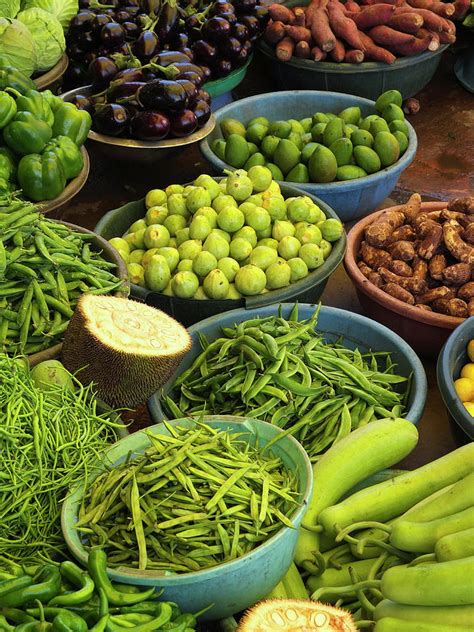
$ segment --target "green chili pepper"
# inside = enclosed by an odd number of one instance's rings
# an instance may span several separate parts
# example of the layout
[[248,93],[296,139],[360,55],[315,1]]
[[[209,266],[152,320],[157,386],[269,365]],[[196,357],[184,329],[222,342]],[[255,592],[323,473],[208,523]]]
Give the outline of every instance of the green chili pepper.
[[[49,564],[45,564],[33,578],[28,577],[31,583],[12,592],[9,592],[0,599],[0,605],[10,607],[18,607],[37,600],[41,602],[47,602],[57,595],[60,591],[61,583],[60,573],[56,566]],[[18,578],[18,580],[27,578]]]
[[109,619],[108,615],[101,617],[97,622],[91,629],[90,627],[90,632],[105,632]]
[[35,621],[34,617],[29,615],[21,609],[11,608],[2,608],[0,612],[6,619],[16,624],[26,623]]
[[70,561],[63,561],[60,566],[60,574],[75,587],[80,589],[71,593],[56,595],[48,604],[48,606],[62,606],[67,607],[82,604],[88,602],[92,596],[94,591],[94,583],[88,574],[74,563]]
[[72,612],[65,610],[64,612],[59,614],[54,618],[52,626],[52,632],[87,632],[88,628],[87,623],[78,615]]
[[52,131],[50,126],[44,121],[38,119],[31,112],[25,111],[19,111],[13,118],[3,131],[3,137],[5,142],[14,152],[23,156],[36,153],[41,153],[46,145],[52,137]]
[[0,608],[9,605],[3,602],[10,593],[16,594],[20,590],[27,588],[33,584],[33,579],[29,576],[25,575],[14,579],[4,581],[0,583]]
[[44,152],[50,151],[58,157],[61,163],[67,180],[74,178],[81,172],[84,164],[81,152],[77,145],[66,135],[54,137],[45,147]]
[[78,110],[74,104],[65,102],[55,111],[54,116],[53,132],[54,136],[68,136],[77,146],[81,146],[85,141],[90,130],[92,122],[90,114],[84,110]]
[[27,623],[21,624],[15,627],[15,632],[47,632],[52,631],[52,624],[50,623],[38,621],[34,621]]
[[35,201],[51,200],[59,196],[66,186],[66,177],[61,160],[55,152],[48,150],[41,154],[32,152],[21,159],[18,168],[18,181],[25,195],[29,198]]
[[[171,621],[172,607],[166,602],[161,602],[161,610],[157,617],[152,619],[151,621],[147,621],[137,625],[135,620],[138,615],[134,614],[125,615],[121,616],[119,620],[122,624],[116,623],[114,616],[110,617],[107,629],[111,632],[116,632],[120,631],[123,632],[124,628],[123,623],[128,621],[133,625],[129,626],[132,627],[138,632],[151,632],[159,629]],[[128,617],[132,617],[133,621],[128,619]],[[144,618],[148,615],[141,615]]]

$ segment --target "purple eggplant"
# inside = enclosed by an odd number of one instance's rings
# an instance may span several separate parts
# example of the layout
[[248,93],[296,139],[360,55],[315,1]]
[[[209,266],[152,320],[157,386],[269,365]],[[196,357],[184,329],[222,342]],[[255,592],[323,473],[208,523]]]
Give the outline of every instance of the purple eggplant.
[[126,39],[131,40],[136,40],[140,34],[141,30],[139,26],[134,22],[125,22],[121,25],[124,30],[126,35]]
[[186,54],[179,51],[160,51],[153,60],[158,64],[162,66],[166,67],[172,64],[179,63],[190,63],[190,61]]
[[251,41],[249,40],[245,40],[242,44],[242,48],[246,50],[249,54],[252,51],[253,47],[253,45]]
[[238,54],[233,60],[235,65],[239,67],[245,64],[248,58],[249,53],[248,49],[243,46],[245,45],[242,45],[241,49]]
[[196,72],[196,73],[204,76],[204,72],[203,74],[201,67],[195,64],[188,62],[189,63],[183,62],[177,62],[173,64],[173,67],[177,69],[180,73],[185,72]]
[[119,71],[115,77],[115,80],[121,80],[129,82],[140,81],[145,81],[144,75],[144,71],[140,68],[126,68]]
[[248,39],[249,35],[249,30],[246,25],[245,25],[241,23],[236,23],[232,28],[231,35],[236,38],[241,42],[243,42]]
[[256,5],[257,4],[257,0],[234,0],[234,6],[237,13],[248,13],[252,11]]
[[197,97],[198,90],[195,84],[190,81],[186,79],[179,79],[175,81],[180,84],[185,90],[187,94],[188,98],[188,103],[194,102]]
[[196,116],[198,123],[198,127],[201,127],[205,125],[209,119],[211,115],[211,107],[209,103],[203,100],[200,100],[195,103],[193,110]]
[[269,20],[269,16],[268,7],[263,5],[256,5],[253,11],[253,15],[259,20],[260,24],[262,27],[266,26],[266,25]]
[[217,62],[214,66],[215,74],[219,77],[224,77],[228,75],[232,70],[232,65],[231,61],[227,59],[221,58]]
[[226,20],[232,25],[236,23],[237,23],[238,19],[235,13],[227,12],[229,13],[222,13],[217,16]]
[[210,67],[204,65],[200,65],[200,68],[203,74],[204,79],[204,83],[205,82],[211,79],[212,75],[212,71],[211,71]]
[[158,16],[161,8],[162,4],[161,0],[142,0],[142,2],[140,3],[143,10],[145,12],[149,15],[153,15]]
[[109,23],[112,21],[110,17],[111,16],[109,16],[105,14],[97,14],[92,22],[91,26],[92,30],[98,33],[100,33],[101,30],[104,25]]
[[244,24],[248,28],[250,36],[258,35],[260,31],[260,25],[259,21],[255,16],[249,15],[245,15],[240,18],[240,22]]
[[93,12],[85,10],[86,11],[80,11],[71,21],[69,27],[71,33],[77,33],[91,30],[94,21],[96,16]]
[[179,14],[177,6],[172,6],[168,3],[163,6],[159,16],[158,22],[154,30],[161,42],[165,42],[171,39],[179,24]]
[[111,22],[104,25],[100,32],[100,38],[104,46],[110,49],[116,48],[123,44],[125,40],[125,32],[121,25],[115,22]]
[[78,110],[84,110],[88,112],[93,116],[94,110],[94,105],[88,97],[84,95],[79,94],[74,96],[69,101],[74,104]]
[[162,113],[157,111],[146,111],[144,112],[139,112],[132,118],[131,125],[131,132],[132,138],[149,141],[156,141],[164,139],[169,134],[170,128],[170,121],[168,117]]
[[235,11],[234,7],[232,3],[225,0],[219,0],[214,3],[210,11],[214,15],[219,15],[223,13],[232,13]]
[[197,101],[205,101],[205,102],[209,103],[211,102],[211,98],[208,92],[202,89],[199,89],[197,93]]
[[148,62],[150,60],[158,53],[160,46],[160,42],[156,33],[149,31],[143,31],[134,43],[133,46],[133,52],[140,60]]
[[175,49],[180,49],[188,46],[189,42],[190,42],[189,37],[185,32],[179,32],[174,35],[171,43]]
[[129,115],[126,109],[121,105],[113,103],[97,107],[94,119],[94,128],[100,133],[112,136],[118,136],[122,134],[127,130],[129,122]]
[[108,99],[113,101],[120,99],[135,96],[140,88],[147,84],[145,82],[135,81],[128,82],[122,82],[117,85],[110,86],[110,90],[108,93]]
[[185,109],[180,112],[170,117],[170,130],[172,135],[178,137],[184,137],[193,133],[198,128],[198,120],[196,114],[191,110]]
[[109,57],[101,56],[93,60],[89,65],[88,70],[92,85],[94,89],[101,88],[108,85],[116,76],[118,72],[118,69],[114,62]]
[[199,40],[193,43],[192,49],[198,61],[201,61],[206,64],[212,64],[216,60],[218,52],[216,46],[204,40]]
[[137,94],[138,101],[143,108],[149,110],[157,110],[165,112],[177,111],[186,107],[188,101],[188,97],[185,88],[176,81],[164,79],[158,79],[148,83],[139,90]]
[[204,38],[210,42],[219,42],[221,41],[230,35],[231,27],[230,23],[222,17],[216,16],[206,21],[202,28],[203,39]]
[[219,45],[219,49],[222,54],[226,57],[233,61],[233,60],[237,59],[242,47],[241,43],[234,37],[230,37],[223,41]]
[[195,84],[197,88],[200,88],[203,84],[205,80],[203,76],[193,71],[186,71],[188,72],[183,72],[178,75],[174,80],[188,80]]

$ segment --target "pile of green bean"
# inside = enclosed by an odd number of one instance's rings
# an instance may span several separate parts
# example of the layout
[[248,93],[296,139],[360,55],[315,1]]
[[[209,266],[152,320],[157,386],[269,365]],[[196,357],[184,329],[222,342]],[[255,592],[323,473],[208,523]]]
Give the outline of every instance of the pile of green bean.
[[110,419],[110,413],[98,413],[90,386],[85,388],[75,379],[74,383],[77,387],[73,393],[68,386],[55,386],[48,392],[38,389],[24,364],[0,353],[0,567],[8,568],[8,560],[29,564],[67,551],[61,532],[60,518],[61,502],[69,487],[78,479],[93,473],[93,465],[102,454],[105,448],[116,441],[118,425]]
[[241,435],[214,429],[198,420],[190,429],[168,425],[169,436],[148,433],[151,445],[143,454],[100,475],[87,491],[80,510],[77,526],[91,545],[100,545],[107,549],[109,566],[127,566],[141,569],[183,572],[198,571],[242,556],[266,540],[284,525],[293,527],[290,517],[298,505],[298,474],[287,470],[279,457],[242,439]]
[[[172,418],[209,414],[230,414],[257,418],[279,426],[302,443],[313,462],[334,443],[346,436],[354,429],[379,418],[402,416],[409,389],[407,378],[397,375],[390,354],[385,352],[362,353],[358,350],[351,350],[338,343],[328,344],[316,330],[319,308],[310,319],[299,321],[296,304],[288,319],[279,316],[247,320],[231,328],[222,328],[222,336],[209,343],[204,336],[199,337],[203,350],[175,382],[171,393],[163,398],[164,411]],[[393,387],[405,382],[404,392],[400,393]]]
[[35,205],[21,201],[12,201],[8,207],[0,207],[0,349],[8,353],[34,353],[54,345],[64,334],[79,296],[84,293],[106,294],[119,289],[122,283],[111,270],[116,268],[115,264],[107,261],[91,248],[89,243],[93,235],[71,231],[67,226],[47,219],[39,213]]

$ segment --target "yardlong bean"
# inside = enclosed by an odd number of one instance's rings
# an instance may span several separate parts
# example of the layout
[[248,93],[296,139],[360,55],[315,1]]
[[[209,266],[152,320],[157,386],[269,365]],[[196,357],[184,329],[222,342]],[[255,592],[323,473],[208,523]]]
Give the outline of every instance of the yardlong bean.
[[298,312],[296,304],[287,320],[280,315],[273,317],[255,318],[221,330],[222,335],[214,341],[208,341],[201,334],[200,341],[203,350],[188,369],[177,379],[171,392],[163,398],[164,411],[172,417],[196,416],[202,414],[231,414],[259,418],[277,425],[302,442],[312,461],[316,461],[326,449],[356,428],[378,418],[399,416],[403,413],[410,379],[396,374],[390,352],[367,352],[346,348],[340,339],[327,343],[324,336],[316,331],[319,307],[308,320],[298,321]]

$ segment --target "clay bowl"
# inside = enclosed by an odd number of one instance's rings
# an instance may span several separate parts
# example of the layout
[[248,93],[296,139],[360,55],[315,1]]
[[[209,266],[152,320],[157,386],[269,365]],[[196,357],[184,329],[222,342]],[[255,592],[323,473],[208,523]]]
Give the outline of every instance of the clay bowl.
[[[344,261],[345,270],[355,286],[360,303],[362,307],[369,317],[383,324],[401,336],[419,354],[426,357],[435,358],[451,333],[464,319],[422,310],[414,306],[408,305],[399,300],[394,298],[375,286],[362,274],[357,266],[358,254],[363,237],[365,228],[373,222],[383,211],[378,211],[367,216],[359,221],[349,232],[347,238],[347,249]],[[445,202],[427,202],[422,204],[422,211],[433,211],[447,207]],[[401,210],[402,205],[383,210]]]

